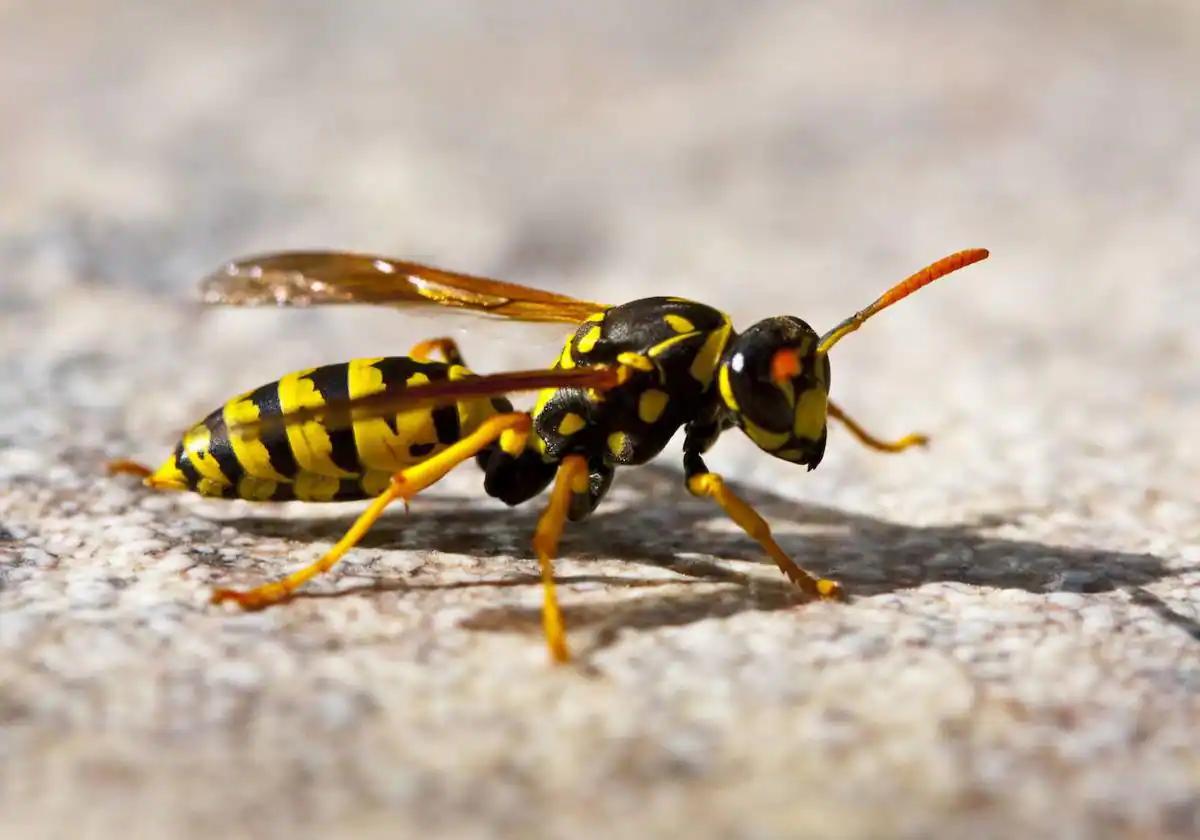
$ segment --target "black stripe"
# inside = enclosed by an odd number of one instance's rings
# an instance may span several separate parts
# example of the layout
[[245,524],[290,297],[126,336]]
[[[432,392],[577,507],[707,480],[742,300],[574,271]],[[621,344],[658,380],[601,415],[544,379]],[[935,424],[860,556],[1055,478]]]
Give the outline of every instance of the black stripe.
[[223,418],[223,409],[218,409],[205,418],[203,424],[208,428],[210,435],[208,450],[209,455],[215,459],[220,469],[234,489],[245,473],[244,468],[238,460],[230,442],[226,425]]
[[437,444],[433,443],[416,443],[408,446],[409,454],[413,457],[419,458],[430,454]]
[[[348,363],[339,363],[316,368],[303,378],[310,380],[318,392],[326,402],[342,401],[349,398],[349,371],[350,367]],[[361,470],[352,426],[327,430],[331,443],[331,460],[339,468],[347,472],[358,474]]]
[[182,442],[177,445],[175,453],[175,463],[177,467],[183,475],[188,488],[193,491],[197,490],[201,476],[189,459],[184,450]]
[[363,499],[369,497],[361,485],[360,479],[342,479],[339,484],[339,488],[333,497],[333,501],[349,501]]
[[[287,437],[286,427],[281,425],[263,427],[260,438],[267,451],[270,464],[276,473],[290,479],[298,473],[298,465]],[[259,420],[281,416],[282,410],[279,395],[279,382],[273,382],[262,386],[251,393],[248,399],[257,407]]]
[[[449,368],[447,364],[433,361],[423,362],[407,357],[388,357],[378,360],[373,366],[382,373],[384,391],[407,387],[408,380],[414,375],[420,373],[425,375],[431,381],[439,381],[447,378]],[[394,415],[384,418],[393,434],[399,434],[398,425]],[[436,409],[433,414],[436,424],[437,416]],[[457,428],[457,413],[455,413],[455,425]]]
[[440,443],[449,444],[456,442],[460,439],[460,422],[457,405],[435,407],[431,412],[437,438]]

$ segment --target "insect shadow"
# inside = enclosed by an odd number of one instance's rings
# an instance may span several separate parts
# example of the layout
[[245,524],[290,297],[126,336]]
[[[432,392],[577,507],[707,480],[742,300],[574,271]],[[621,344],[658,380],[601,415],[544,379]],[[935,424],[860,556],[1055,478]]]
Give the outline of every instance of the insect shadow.
[[[615,558],[677,573],[643,578],[596,574],[558,575],[563,585],[590,583],[644,590],[629,597],[573,605],[571,597],[564,599],[564,613],[571,628],[594,626],[596,633],[585,654],[610,644],[622,629],[672,626],[745,612],[788,609],[802,601],[787,581],[762,571],[745,575],[726,564],[732,560],[775,567],[751,539],[737,529],[711,501],[693,497],[683,488],[681,475],[667,468],[652,466],[623,474],[607,505],[584,522],[570,525],[558,553],[565,558]],[[1162,559],[1153,555],[1061,546],[1001,537],[996,532],[1022,514],[986,516],[951,525],[913,526],[790,499],[762,489],[728,482],[771,523],[780,546],[809,570],[841,580],[852,597],[871,596],[939,581],[1039,592],[1065,591],[1094,593],[1129,587],[1135,591],[1169,573]],[[447,552],[482,558],[521,559],[526,569],[536,569],[529,542],[540,511],[536,505],[507,511],[479,505],[476,500],[430,496],[409,516],[392,514],[379,521],[359,546]],[[538,575],[529,571],[476,581],[418,582],[393,577],[335,591],[302,591],[297,598],[339,597],[366,591],[421,591],[477,587],[537,586]],[[354,518],[350,516],[314,521],[258,517],[225,523],[252,535],[301,540],[336,540]],[[474,630],[537,632],[541,621],[538,609],[504,606],[479,611],[463,623]]]

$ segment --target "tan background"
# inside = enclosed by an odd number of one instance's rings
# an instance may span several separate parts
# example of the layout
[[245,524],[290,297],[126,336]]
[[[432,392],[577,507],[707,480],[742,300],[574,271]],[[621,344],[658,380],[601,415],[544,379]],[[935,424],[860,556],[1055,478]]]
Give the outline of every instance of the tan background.
[[[452,836],[968,836],[1182,837],[1200,831],[1200,513],[1196,502],[1200,417],[1200,8],[1191,2],[911,3],[0,3],[0,828],[11,836],[402,836],[436,828]],[[920,427],[936,436],[930,451],[890,459],[860,450],[835,429],[826,463],[808,475],[729,436],[710,461],[740,481],[803,563],[840,578],[857,597],[846,606],[796,606],[772,567],[718,515],[680,490],[674,449],[656,467],[622,473],[605,509],[565,539],[561,591],[581,667],[551,670],[539,639],[529,538],[537,507],[509,511],[482,497],[473,467],[377,529],[341,569],[285,608],[248,616],[205,606],[212,583],[257,581],[320,553],[353,515],[347,508],[257,508],[154,495],[98,472],[106,456],[163,457],[179,431],[229,395],[309,364],[398,352],[431,333],[452,331],[480,371],[545,363],[559,331],[362,312],[199,312],[187,303],[197,276],[233,254],[304,245],[372,249],[616,302],[661,291],[725,306],[740,323],[787,311],[823,329],[931,258],[974,244],[991,247],[993,259],[922,293],[837,348],[834,394],[867,423],[889,435]]]

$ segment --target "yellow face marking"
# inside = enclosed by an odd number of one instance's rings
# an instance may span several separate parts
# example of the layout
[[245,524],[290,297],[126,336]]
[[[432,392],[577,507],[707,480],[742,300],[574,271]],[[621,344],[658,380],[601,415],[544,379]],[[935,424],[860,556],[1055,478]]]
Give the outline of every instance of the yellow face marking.
[[333,476],[309,472],[300,472],[293,482],[293,491],[297,499],[305,501],[329,501],[333,499],[339,489],[340,483],[339,479]]
[[715,329],[709,334],[700,350],[694,359],[689,371],[691,376],[707,388],[712,382],[718,361],[731,334],[732,326],[727,318],[721,326]]
[[802,393],[796,404],[794,418],[793,433],[798,438],[817,441],[825,429],[827,409],[827,395],[823,388],[810,388]]
[[645,423],[652,424],[660,418],[669,401],[669,397],[666,392],[655,389],[648,389],[639,396],[638,411],[639,418]]
[[[352,474],[338,468],[331,459],[332,444],[328,433],[320,421],[313,420],[286,426],[287,438],[300,471],[336,477],[350,477]],[[310,379],[304,378],[312,369],[287,374],[279,381],[279,397],[281,409],[285,414],[301,408],[320,407],[326,403]]]
[[606,316],[606,312],[600,311],[602,312],[597,312],[590,315],[584,320],[587,322],[597,322],[595,323],[603,322]]
[[718,372],[718,386],[721,397],[728,408],[735,412],[741,412],[732,389],[730,379],[730,373],[728,365],[721,365]]
[[788,432],[773,432],[765,429],[755,424],[751,421],[743,417],[742,422],[744,430],[754,443],[762,449],[773,452],[780,449],[789,441],[791,436]]
[[607,445],[611,453],[617,458],[621,458],[626,455],[629,444],[627,434],[619,431],[610,434],[607,439]]
[[695,327],[693,323],[685,317],[675,314],[667,314],[662,318],[676,333],[686,333],[695,331]]
[[582,430],[586,425],[584,418],[578,414],[570,412],[564,416],[560,422],[557,431],[561,436],[568,437]]
[[576,344],[576,349],[583,354],[588,354],[594,349],[601,336],[602,331],[600,326],[593,326],[579,338]]
[[270,499],[275,492],[277,485],[275,481],[261,478],[251,475],[245,475],[240,479],[237,489],[238,498],[254,501],[265,501]]
[[[267,447],[259,437],[248,437],[230,431],[229,438],[234,455],[248,476],[273,482],[286,481],[287,477],[277,472],[271,463]],[[223,415],[227,429],[233,429],[239,424],[252,422],[259,419],[259,409],[248,397],[249,392],[231,400],[223,407]],[[239,496],[246,498],[239,489]]]
[[617,356],[618,363],[645,372],[651,372],[655,370],[655,365],[650,359],[643,355],[631,352],[623,352]]

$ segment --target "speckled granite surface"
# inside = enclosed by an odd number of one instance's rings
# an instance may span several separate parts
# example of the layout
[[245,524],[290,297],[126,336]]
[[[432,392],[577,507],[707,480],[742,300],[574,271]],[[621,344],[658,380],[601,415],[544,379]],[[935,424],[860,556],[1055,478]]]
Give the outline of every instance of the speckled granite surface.
[[[1200,109],[1200,14],[1191,3],[826,4],[603,3],[568,12],[556,4],[205,4],[0,4],[0,832],[13,837],[451,836],[972,837],[1184,837],[1200,832],[1200,442]],[[230,255],[261,249],[322,245],[377,250],[619,302],[651,292],[687,294],[728,308],[741,324],[784,310],[826,327],[923,262],[971,244],[991,247],[993,258],[885,315],[836,350],[834,392],[844,405],[880,432],[930,431],[930,451],[889,459],[860,450],[836,430],[824,465],[806,475],[730,437],[710,459],[759,505],[797,559],[842,580],[856,597],[846,605],[795,605],[772,566],[707,505],[682,493],[673,449],[658,467],[622,473],[606,508],[565,538],[561,595],[581,665],[550,669],[538,634],[536,566],[527,547],[537,508],[509,512],[482,497],[473,467],[377,528],[342,568],[286,607],[248,616],[205,605],[214,582],[256,582],[319,554],[353,515],[353,507],[254,507],[151,494],[99,471],[105,457],[161,458],[180,430],[229,395],[308,364],[396,352],[433,332],[452,331],[480,371],[537,364],[554,354],[558,332],[375,312],[202,312],[187,303],[196,277]]]

